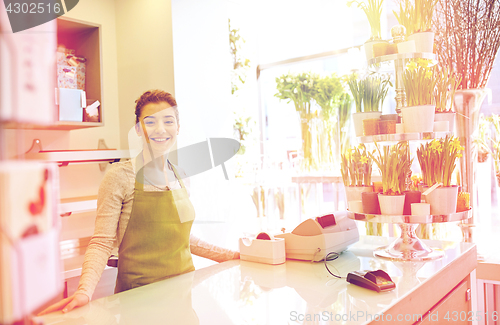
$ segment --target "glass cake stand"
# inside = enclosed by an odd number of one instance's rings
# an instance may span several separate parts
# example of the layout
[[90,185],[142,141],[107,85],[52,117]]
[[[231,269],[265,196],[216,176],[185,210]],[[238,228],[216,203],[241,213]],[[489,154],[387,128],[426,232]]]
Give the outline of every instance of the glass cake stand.
[[355,220],[376,223],[382,223],[397,224],[401,229],[401,236],[392,243],[386,246],[380,247],[373,252],[375,256],[395,261],[424,261],[437,259],[441,258],[444,254],[442,250],[429,248],[425,243],[416,236],[415,229],[420,224],[436,223],[455,222],[466,220],[472,216],[472,209],[469,210],[445,215],[424,215],[420,216],[408,215],[380,215],[359,213],[348,211],[348,218]]

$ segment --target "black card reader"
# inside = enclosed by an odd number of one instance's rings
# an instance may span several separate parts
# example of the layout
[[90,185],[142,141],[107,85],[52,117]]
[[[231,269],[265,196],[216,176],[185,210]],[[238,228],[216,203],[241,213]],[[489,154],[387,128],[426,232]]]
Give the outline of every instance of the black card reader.
[[347,282],[366,288],[372,290],[379,292],[383,292],[392,290],[395,288],[395,284],[390,277],[385,271],[381,270],[374,271],[355,271],[347,274]]

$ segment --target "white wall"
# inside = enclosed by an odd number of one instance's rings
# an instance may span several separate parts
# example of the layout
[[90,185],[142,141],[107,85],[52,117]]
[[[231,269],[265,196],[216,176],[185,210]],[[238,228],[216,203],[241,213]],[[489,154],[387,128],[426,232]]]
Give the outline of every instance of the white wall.
[[135,121],[135,100],[145,91],[149,89],[162,89],[175,95],[174,82],[172,40],[171,10],[170,1],[154,0],[116,0],[116,4],[117,52],[118,74],[118,86],[120,90],[119,100],[120,108],[120,133],[122,149],[128,148],[127,134],[134,125]]

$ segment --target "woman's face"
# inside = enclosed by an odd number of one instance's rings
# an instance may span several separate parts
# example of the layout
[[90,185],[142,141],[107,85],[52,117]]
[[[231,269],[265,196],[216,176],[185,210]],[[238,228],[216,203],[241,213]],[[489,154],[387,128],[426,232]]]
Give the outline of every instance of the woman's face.
[[147,146],[150,145],[153,151],[158,154],[163,154],[167,152],[172,148],[176,141],[180,126],[177,121],[174,108],[165,102],[160,102],[158,103],[149,103],[143,107],[139,121],[138,130],[143,139],[146,151]]

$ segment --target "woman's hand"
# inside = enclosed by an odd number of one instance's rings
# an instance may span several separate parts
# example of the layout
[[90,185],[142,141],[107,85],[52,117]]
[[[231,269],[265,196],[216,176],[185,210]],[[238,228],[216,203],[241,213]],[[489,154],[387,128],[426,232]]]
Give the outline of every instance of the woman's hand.
[[84,294],[75,294],[58,302],[49,307],[38,314],[37,316],[40,316],[61,310],[64,313],[68,312],[77,307],[83,306],[89,303],[89,297]]

